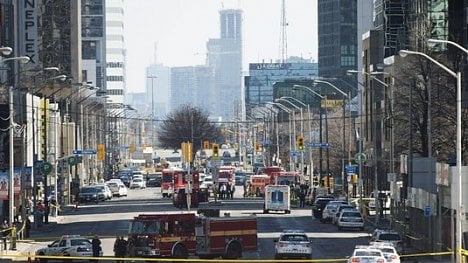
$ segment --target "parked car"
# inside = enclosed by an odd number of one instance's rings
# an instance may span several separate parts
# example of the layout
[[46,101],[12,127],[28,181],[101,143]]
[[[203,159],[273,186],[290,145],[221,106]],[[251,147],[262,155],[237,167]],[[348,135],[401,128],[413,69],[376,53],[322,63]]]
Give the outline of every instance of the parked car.
[[[78,235],[67,235],[62,237],[59,239],[54,241],[46,247],[38,249],[35,253],[36,255],[47,256],[62,256],[85,257],[93,257],[92,244],[88,238],[82,237]],[[40,259],[39,262],[47,262],[47,259]],[[100,256],[102,256],[102,251],[100,251]]]
[[358,228],[362,230],[364,230],[364,220],[360,212],[356,209],[343,209],[340,214],[337,220],[337,226],[339,230],[343,229],[344,228]]
[[113,196],[119,196],[119,186],[117,182],[108,181],[104,183],[109,187],[109,188],[111,191]]
[[119,196],[122,197],[120,196],[125,196],[125,198],[128,194],[128,189],[124,184],[120,184],[119,187]]
[[396,231],[388,229],[375,229],[371,237],[371,242],[385,242],[393,244],[398,253],[401,253],[403,249],[403,242],[400,234]]
[[113,195],[113,194],[111,190],[107,184],[100,184],[93,186],[96,187],[102,190],[103,191],[104,191],[106,201],[107,200],[108,200],[112,199]]
[[335,199],[332,197],[328,197],[328,196],[326,197],[320,197],[316,198],[313,206],[312,207],[312,214],[315,218],[319,219],[323,218],[322,217],[323,210],[328,203],[329,202]]
[[337,206],[335,214],[332,215],[332,224],[337,224],[337,220],[342,210],[347,209],[352,209],[356,208],[352,205],[345,203],[347,204],[341,204]]
[[132,180],[130,184],[130,189],[134,189],[137,188],[142,189],[146,188],[146,182],[141,178],[136,178]]
[[80,202],[82,203],[87,202],[94,202],[98,203],[100,201],[104,201],[105,199],[105,194],[102,193],[98,188],[91,186],[86,186],[81,188],[79,194],[78,193],[79,201]]
[[149,180],[147,182],[147,187],[160,187],[161,185],[162,178],[158,177],[154,178],[149,178]]
[[336,212],[337,207],[342,204],[347,204],[347,201],[339,200],[333,200],[329,202],[328,202],[322,212],[322,218],[319,220],[323,223],[327,222],[331,222],[333,218],[333,216]]
[[285,230],[280,234],[279,238],[274,240],[275,244],[275,259],[292,259],[296,258],[303,259],[311,259],[312,255],[312,247],[311,242],[305,232],[301,230]]

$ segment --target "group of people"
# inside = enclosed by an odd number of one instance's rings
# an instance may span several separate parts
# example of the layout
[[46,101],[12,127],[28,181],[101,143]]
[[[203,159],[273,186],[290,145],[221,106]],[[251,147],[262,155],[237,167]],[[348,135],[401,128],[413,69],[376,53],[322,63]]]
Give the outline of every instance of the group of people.
[[231,183],[228,184],[224,183],[220,183],[219,186],[219,198],[222,199],[233,199],[234,194],[235,190],[235,184]]

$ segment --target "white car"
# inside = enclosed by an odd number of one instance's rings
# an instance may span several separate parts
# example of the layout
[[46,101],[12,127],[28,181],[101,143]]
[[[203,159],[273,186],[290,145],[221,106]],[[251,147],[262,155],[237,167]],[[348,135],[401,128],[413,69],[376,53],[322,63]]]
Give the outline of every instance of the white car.
[[130,189],[133,189],[138,188],[142,189],[146,188],[146,182],[141,178],[135,178],[131,181],[130,185]]
[[[92,244],[90,240],[84,237],[77,235],[67,235],[62,237],[58,240],[54,241],[46,247],[38,249],[34,254],[41,256],[61,256],[92,257],[93,255],[92,248]],[[47,258],[41,258],[39,262],[47,262]],[[99,255],[102,256],[102,250]]]
[[373,247],[374,247],[382,251],[383,254],[387,261],[387,262],[394,263],[399,263],[401,262],[400,257],[397,251],[393,245],[392,243],[384,242],[370,242],[370,246]]
[[112,191],[107,184],[99,184],[95,185],[95,187],[102,190],[103,192],[104,190],[105,195],[105,199],[108,200],[112,199],[113,195],[113,192]]
[[348,263],[364,262],[369,263],[386,263],[386,260],[381,250],[375,248],[369,247],[364,247],[360,246],[354,250],[352,256],[348,259]]
[[399,232],[389,229],[375,229],[371,237],[371,242],[383,242],[390,243],[394,246],[398,253],[401,253],[403,249],[403,242]]
[[280,234],[279,238],[274,240],[275,244],[275,259],[291,259],[295,258],[304,259],[311,259],[312,255],[312,247],[311,242],[308,237],[303,231],[299,230],[286,230]]
[[337,220],[337,226],[339,230],[343,229],[344,228],[358,228],[362,230],[364,230],[364,220],[360,212],[356,209],[343,209],[339,215],[339,217]]
[[202,182],[200,186],[200,188],[205,188],[211,191],[212,191],[213,181],[212,175],[205,175],[205,177],[204,177]]
[[124,185],[123,183],[119,185],[119,196],[122,197],[120,196],[125,196],[125,198],[128,194],[128,189],[125,185],[125,183]]

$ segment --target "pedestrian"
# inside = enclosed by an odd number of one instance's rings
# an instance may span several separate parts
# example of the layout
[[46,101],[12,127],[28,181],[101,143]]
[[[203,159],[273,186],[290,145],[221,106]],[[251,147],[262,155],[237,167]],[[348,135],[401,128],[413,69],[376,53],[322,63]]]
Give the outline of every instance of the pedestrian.
[[[102,250],[101,246],[101,242],[97,235],[95,235],[91,243],[92,243],[92,247],[93,257],[99,257],[101,254],[101,250]],[[93,259],[92,262],[98,262],[98,260],[97,259]]]
[[30,236],[31,222],[29,218],[27,218],[25,222],[25,238],[29,238]]
[[220,187],[220,199],[225,199],[226,195],[226,188],[227,190],[226,184],[222,183]]
[[116,262],[119,263],[119,262],[123,263],[125,261],[121,259],[126,256],[127,250],[127,241],[122,237],[124,236],[118,236],[115,241],[114,246],[114,253],[116,258],[117,258]]
[[299,194],[299,205],[302,209],[305,205],[305,198],[306,196],[304,191],[300,191]]
[[230,198],[233,199],[236,188],[235,190],[235,184],[231,184],[230,194],[231,194]]
[[7,237],[9,236],[10,232],[10,227],[7,220],[5,219],[2,224],[1,226],[2,238],[3,244],[3,248],[6,252],[7,248]]

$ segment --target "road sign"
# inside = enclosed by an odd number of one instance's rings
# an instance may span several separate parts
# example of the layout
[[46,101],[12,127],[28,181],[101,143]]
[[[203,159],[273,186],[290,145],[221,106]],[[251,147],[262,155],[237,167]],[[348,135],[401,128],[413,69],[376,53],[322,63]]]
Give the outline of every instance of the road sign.
[[350,165],[351,166],[346,166],[346,173],[349,175],[356,173],[356,166]]
[[48,175],[52,170],[52,164],[48,162],[43,162],[40,166],[40,170],[44,175]]
[[76,157],[74,156],[72,156],[68,158],[68,164],[71,165],[75,165],[77,161]]
[[327,142],[323,142],[319,143],[308,143],[308,147],[313,148],[329,148],[330,146],[331,145]]
[[74,150],[73,153],[73,154],[77,155],[86,154],[96,154],[97,152],[97,150],[91,149],[86,149],[84,150],[80,149],[76,149],[78,150]]
[[427,217],[431,216],[431,208],[428,204],[426,207],[425,205],[424,212],[424,216]]
[[366,162],[366,155],[363,153],[357,153],[354,157],[355,161],[358,163],[362,163]]

